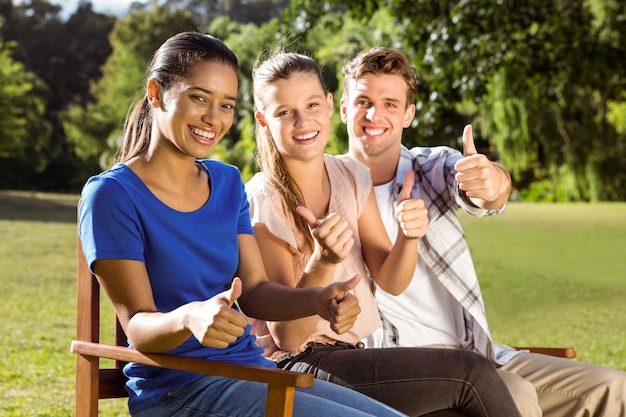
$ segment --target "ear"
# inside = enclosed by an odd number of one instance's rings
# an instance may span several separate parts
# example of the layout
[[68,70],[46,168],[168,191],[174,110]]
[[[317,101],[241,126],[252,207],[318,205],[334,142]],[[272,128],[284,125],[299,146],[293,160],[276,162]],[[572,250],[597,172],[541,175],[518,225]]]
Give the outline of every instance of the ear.
[[334,101],[332,93],[328,93],[327,96],[327,102],[330,115],[332,115],[334,111]]
[[258,111],[255,111],[254,116],[257,122],[263,127],[267,127],[267,122],[263,115],[263,114]]
[[343,123],[347,124],[347,107],[345,98],[344,97],[343,95],[340,101],[340,113],[341,119]]
[[152,107],[160,107],[161,85],[156,79],[152,78],[147,81],[146,90],[146,94],[148,101]]
[[410,104],[405,111],[403,122],[403,128],[406,128],[410,126],[413,119],[415,115],[415,104]]

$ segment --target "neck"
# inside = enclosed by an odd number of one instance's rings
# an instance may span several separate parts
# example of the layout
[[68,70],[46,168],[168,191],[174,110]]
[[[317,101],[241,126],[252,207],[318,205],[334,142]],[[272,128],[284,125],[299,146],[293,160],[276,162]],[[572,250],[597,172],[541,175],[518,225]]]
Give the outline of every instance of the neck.
[[374,186],[385,184],[393,180],[396,175],[399,158],[399,148],[397,153],[389,152],[379,155],[368,155],[364,153],[350,150],[349,155],[362,163],[369,168],[373,183]]
[[327,174],[324,161],[324,157],[322,154],[319,158],[305,161],[297,160],[286,160],[285,165],[291,177],[295,181],[303,195],[306,206],[319,218],[324,217],[330,198],[330,183]]

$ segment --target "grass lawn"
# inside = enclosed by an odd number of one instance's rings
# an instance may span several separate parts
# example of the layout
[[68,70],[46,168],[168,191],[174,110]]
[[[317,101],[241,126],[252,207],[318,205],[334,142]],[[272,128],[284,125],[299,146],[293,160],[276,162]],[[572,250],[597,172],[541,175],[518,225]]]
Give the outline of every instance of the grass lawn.
[[[518,345],[564,345],[576,347],[580,360],[626,369],[626,204],[568,205],[511,204],[504,216],[478,219],[461,215],[482,285],[493,335],[497,341]],[[75,333],[75,207],[78,196],[24,193],[0,191],[0,316],[5,318],[0,324],[0,415],[9,417],[34,416],[56,417],[73,415],[74,357],[68,350]],[[126,414],[123,400],[101,401],[101,416],[122,416]]]
[[579,361],[591,362],[626,370],[626,204],[542,204],[516,203],[509,206],[503,215],[485,218],[476,218],[462,213],[461,218],[472,253],[483,292],[492,333],[496,341],[513,345],[566,346],[576,347]]

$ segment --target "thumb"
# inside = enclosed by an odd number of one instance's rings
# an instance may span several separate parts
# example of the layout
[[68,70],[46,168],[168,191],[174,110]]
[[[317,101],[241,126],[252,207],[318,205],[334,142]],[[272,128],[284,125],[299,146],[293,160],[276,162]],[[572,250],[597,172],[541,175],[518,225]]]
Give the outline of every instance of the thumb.
[[355,276],[350,279],[346,281],[338,282],[337,285],[336,289],[340,291],[345,292],[355,289],[361,278],[359,274],[356,274]]
[[475,147],[472,131],[472,125],[466,125],[463,132],[463,155],[466,156],[477,154],[477,151]]
[[320,221],[316,218],[312,211],[307,208],[303,206],[299,206],[296,208],[296,212],[305,219],[311,228],[313,229],[319,226],[320,225]]
[[239,277],[235,277],[232,282],[230,289],[225,291],[224,294],[227,298],[230,306],[237,302],[237,299],[241,296],[242,292],[242,282]]
[[413,188],[415,180],[415,176],[414,171],[410,170],[406,172],[403,184],[402,189],[398,197],[398,202],[402,202],[411,198],[411,192]]

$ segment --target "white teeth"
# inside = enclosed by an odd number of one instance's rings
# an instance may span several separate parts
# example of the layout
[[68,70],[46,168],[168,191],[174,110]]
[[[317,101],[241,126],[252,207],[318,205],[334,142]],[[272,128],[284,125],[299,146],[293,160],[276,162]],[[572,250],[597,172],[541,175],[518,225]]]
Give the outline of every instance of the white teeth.
[[207,139],[211,139],[215,137],[215,133],[212,133],[208,132],[198,129],[192,128],[192,132],[197,135]]
[[378,129],[364,128],[364,130],[367,135],[374,136],[382,134],[384,131],[384,129]]
[[312,132],[308,134],[304,135],[296,136],[293,138],[299,141],[303,141],[306,140],[311,139],[318,135],[319,132],[315,131],[317,132]]

